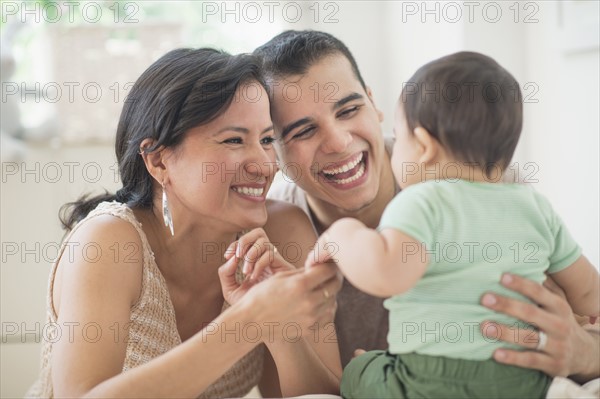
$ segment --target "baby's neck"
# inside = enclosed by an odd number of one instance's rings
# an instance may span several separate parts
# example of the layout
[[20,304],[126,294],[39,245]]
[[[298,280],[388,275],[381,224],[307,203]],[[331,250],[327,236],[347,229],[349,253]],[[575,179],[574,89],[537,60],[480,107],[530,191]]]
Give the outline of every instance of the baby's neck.
[[453,160],[449,160],[447,161],[441,161],[436,163],[435,166],[428,166],[427,171],[431,170],[432,174],[426,174],[425,176],[427,180],[431,180],[432,178],[440,180],[455,180],[460,179],[473,182],[497,183],[502,181],[502,170],[498,167],[492,167],[488,175],[480,165],[472,162],[465,162]]

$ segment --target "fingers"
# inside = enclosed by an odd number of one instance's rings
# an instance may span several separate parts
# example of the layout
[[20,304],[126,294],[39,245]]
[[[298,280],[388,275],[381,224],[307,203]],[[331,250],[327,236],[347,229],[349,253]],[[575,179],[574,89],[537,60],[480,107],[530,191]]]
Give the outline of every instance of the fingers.
[[316,256],[315,249],[312,249],[309,253],[305,261],[305,266],[304,264],[305,269],[308,269],[316,265],[316,263],[314,260]]
[[540,339],[539,330],[523,328],[516,328],[494,322],[486,321],[480,325],[481,333],[491,340],[500,340],[511,343],[520,345],[530,350],[520,351],[505,349],[498,349],[494,352],[493,357],[496,361],[503,363],[526,368],[530,368],[540,370],[553,376],[564,376],[568,375],[565,355],[568,350],[564,345],[564,340],[556,338],[549,335],[544,351],[537,351],[536,348]]
[[[487,293],[482,296],[481,302],[484,306],[531,324],[535,326],[536,330],[512,328],[504,325],[490,322],[482,323],[481,330],[484,336],[520,345],[528,349],[523,351],[504,349],[497,349],[493,356],[496,361],[521,367],[537,369],[553,376],[565,376],[569,374],[569,360],[572,356],[572,333],[573,315],[568,303],[561,297],[540,284],[512,274],[504,274],[501,281],[504,286],[531,299],[534,303],[526,303],[520,300]],[[542,350],[536,350],[540,339],[538,329],[546,333],[547,341]],[[552,287],[552,283],[547,282],[546,285]]]
[[513,274],[505,273],[502,277],[501,282],[504,286],[527,297],[544,308],[548,309],[550,312],[564,316],[571,314],[571,310],[566,301],[543,286],[533,281]]
[[337,309],[337,302],[336,298],[337,290],[335,285],[329,284],[324,284],[323,287],[317,288],[310,294],[314,299],[316,306],[317,323],[321,326],[333,321],[335,313]]
[[353,358],[356,357],[357,357],[367,352],[363,349],[356,349],[353,354]]
[[237,267],[237,259],[234,257],[230,257],[223,265],[219,267],[218,272],[219,276],[222,280],[224,278],[226,279],[231,277],[234,278]]
[[[551,277],[547,277],[543,284],[544,287],[553,293],[561,297],[566,302],[566,295],[563,289],[557,285],[555,281]],[[584,316],[576,315],[578,314],[573,314],[573,316],[579,325],[584,325],[588,323],[588,318]],[[595,324],[594,323],[590,321],[591,324]]]
[[564,336],[566,333],[564,319],[567,318],[572,319],[572,313],[568,303],[542,286],[542,285],[518,276],[505,274],[502,279],[502,284],[512,290],[520,293],[529,298],[542,307],[516,299],[505,297],[491,293],[487,293],[481,297],[481,301],[482,305],[494,310],[505,314],[534,325],[549,334]]
[[251,274],[255,266],[256,261],[262,256],[264,252],[272,246],[272,244],[268,243],[266,236],[264,237],[258,237],[256,241],[250,244],[250,246],[244,251],[242,251],[246,253],[241,257],[244,261],[242,272],[246,275]]
[[264,270],[271,265],[271,264],[275,259],[276,254],[271,251],[264,251],[259,258],[255,263],[250,276],[250,280],[254,280],[259,278],[263,273]]
[[342,281],[338,278],[337,274],[326,281],[319,287],[314,290],[319,290],[323,291],[324,296],[328,298],[333,297],[335,298],[342,286]]
[[308,296],[316,308],[314,313],[318,315],[316,320],[319,325],[324,325],[327,323],[332,322],[337,308],[337,304],[336,297],[342,285],[342,281],[338,277],[337,273],[333,273],[330,278],[325,281],[321,284],[313,288],[308,294]]
[[[261,272],[267,267],[269,262],[273,262],[276,251],[276,247],[269,240],[265,232],[262,228],[256,228],[245,234],[236,242],[231,244],[227,250],[225,256],[233,256],[230,254],[235,253],[235,257],[244,260],[242,268],[243,275],[250,275],[252,280],[260,277],[260,272],[254,273],[257,264],[260,260]],[[270,253],[268,257],[264,257],[265,253]]]
[[222,291],[224,297],[229,303],[233,303],[230,296],[231,292],[235,291],[239,286],[236,280],[235,276],[237,268],[237,258],[231,257],[218,269],[218,273]]
[[[499,340],[510,343],[519,345],[531,349],[536,349],[539,342],[539,331],[532,328],[521,328],[502,324],[491,321],[486,321],[480,324],[481,333],[491,341],[494,340]],[[555,339],[549,336],[546,346],[549,347],[553,344]]]
[[316,325],[321,328],[332,323],[337,307],[336,295],[341,287],[341,283],[335,270],[335,266],[323,265],[323,267],[314,268],[314,272],[309,273],[301,269],[284,270],[276,273],[264,283],[259,284],[264,292],[275,292],[275,296],[271,296],[270,304],[274,299],[279,306],[269,307],[276,315],[271,315],[270,319],[288,320],[298,323],[304,328]]
[[513,317],[525,322],[536,326],[536,327],[553,334],[558,334],[564,324],[561,318],[533,304],[523,302],[519,300],[488,293],[482,296],[481,303],[486,307]]
[[266,233],[262,228],[256,228],[245,234],[238,239],[238,243],[235,255],[239,258],[243,258],[248,251],[259,238],[263,238],[266,240],[268,240]]
[[272,250],[264,251],[260,257],[255,263],[252,273],[250,277],[251,280],[259,279],[263,275],[264,271],[270,269],[272,273],[279,272],[283,270],[295,270],[295,267],[289,263],[277,252],[275,247],[271,243]]
[[228,247],[225,252],[224,254],[224,258],[228,261],[231,257],[235,255],[237,249],[238,243],[238,241],[233,241]]
[[309,255],[306,262],[311,265],[320,263],[324,263],[332,259],[333,254],[336,252],[336,248],[335,244],[331,242],[329,236],[327,232],[324,232],[319,238],[314,248]]
[[337,267],[333,264],[326,263],[321,266],[323,267],[315,267],[308,269],[303,273],[303,277],[301,277],[305,279],[306,289],[309,291],[313,290],[330,279],[338,275],[337,271]]

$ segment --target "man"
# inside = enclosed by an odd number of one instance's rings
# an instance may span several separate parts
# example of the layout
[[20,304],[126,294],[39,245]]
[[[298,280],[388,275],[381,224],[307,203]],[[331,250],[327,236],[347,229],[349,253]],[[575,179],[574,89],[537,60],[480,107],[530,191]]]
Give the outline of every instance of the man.
[[[392,141],[384,139],[380,126],[383,116],[374,103],[371,91],[361,76],[353,56],[344,44],[330,34],[316,31],[285,31],[254,51],[262,58],[271,97],[271,113],[278,142],[277,149],[286,180],[272,189],[268,196],[295,204],[306,211],[318,235],[341,217],[355,217],[371,228],[377,227],[384,208],[397,192],[389,160]],[[582,381],[598,377],[600,373],[600,341],[597,333],[585,334],[572,318],[566,301],[530,281],[520,279],[510,288],[530,298],[541,307],[498,296],[493,304],[484,305],[517,318],[531,320],[531,313],[535,313],[538,327],[548,338],[546,347],[538,345],[538,351],[503,351],[505,357],[495,356],[496,360],[524,367],[538,369],[552,375],[571,375]],[[386,335],[388,330],[387,312],[383,307],[383,300],[360,292],[345,281],[338,297],[338,308],[335,319],[343,367],[351,360],[355,349],[387,349]],[[506,326],[498,326],[499,335],[491,338],[513,341],[515,334]],[[521,331],[518,338],[520,344],[534,350],[537,344],[526,343],[527,332]]]
[[[348,49],[340,42],[325,34],[311,33],[302,38],[291,32],[277,36],[271,41],[291,39],[289,51],[282,51],[283,57],[277,57],[277,80],[269,79],[272,97],[272,114],[280,149],[279,154],[287,174],[287,182],[271,191],[270,196],[299,205],[309,216],[318,235],[336,220],[346,216],[358,218],[370,227],[376,227],[384,208],[397,192],[380,125],[384,115],[375,107],[370,89],[366,86]],[[343,366],[352,358],[354,348],[373,349],[385,349],[388,326],[388,316],[381,299],[362,293],[346,281],[338,295],[338,308],[335,321]],[[268,60],[272,48],[267,44],[256,51]],[[265,67],[270,70],[267,61]]]

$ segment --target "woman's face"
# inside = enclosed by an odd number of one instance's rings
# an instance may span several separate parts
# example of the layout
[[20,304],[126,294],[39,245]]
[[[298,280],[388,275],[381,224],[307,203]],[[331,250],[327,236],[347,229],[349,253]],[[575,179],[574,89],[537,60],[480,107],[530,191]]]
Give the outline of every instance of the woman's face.
[[269,103],[266,91],[256,81],[240,87],[228,109],[212,122],[189,130],[180,145],[166,156],[164,161],[168,178],[166,187],[169,203],[173,213],[175,226],[177,229],[177,218],[192,218],[199,221],[206,227],[214,226],[220,231],[232,230],[237,231],[264,225],[267,218],[265,203],[266,194],[276,172],[276,157],[273,147],[273,130],[269,112]]

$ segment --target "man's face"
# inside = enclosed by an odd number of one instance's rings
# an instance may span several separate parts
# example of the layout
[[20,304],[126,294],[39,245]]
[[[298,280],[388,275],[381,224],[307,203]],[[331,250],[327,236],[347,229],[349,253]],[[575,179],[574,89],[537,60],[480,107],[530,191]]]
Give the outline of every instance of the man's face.
[[310,67],[306,74],[286,77],[273,83],[272,117],[278,144],[279,155],[283,163],[282,168],[288,179],[297,183],[309,196],[348,211],[359,210],[372,203],[378,193],[383,166],[387,160],[380,123],[383,119],[381,112],[376,109],[370,94],[366,92],[353,72],[350,63],[343,55],[337,54],[325,57]]
[[420,182],[424,172],[421,168],[419,161],[419,145],[415,137],[413,132],[410,131],[402,103],[399,103],[396,108],[394,123],[394,129],[395,139],[393,153],[391,159],[391,165],[397,184],[403,189],[413,184]]

